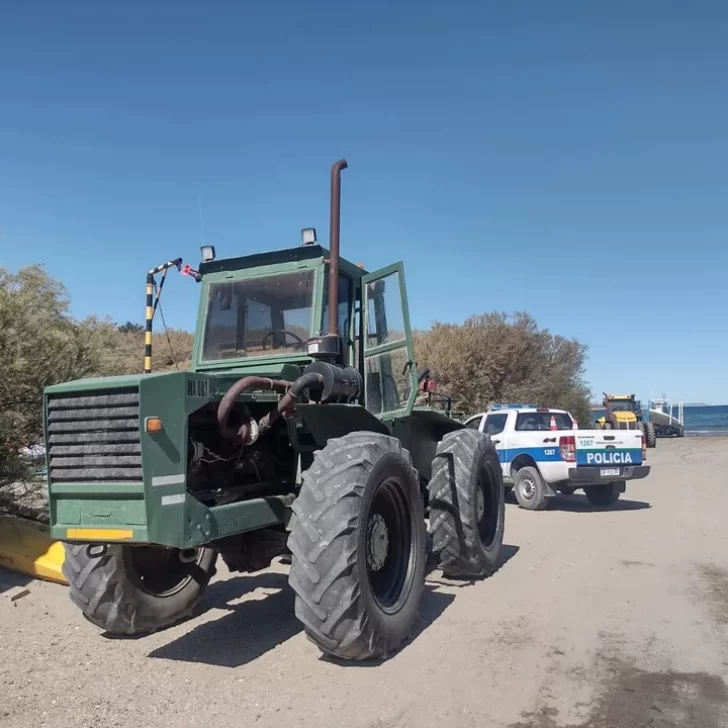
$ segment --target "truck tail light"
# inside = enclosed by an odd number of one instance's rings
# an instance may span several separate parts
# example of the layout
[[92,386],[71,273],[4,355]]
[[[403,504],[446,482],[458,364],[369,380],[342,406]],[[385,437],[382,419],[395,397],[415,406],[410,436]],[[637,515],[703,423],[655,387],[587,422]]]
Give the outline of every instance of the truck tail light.
[[641,440],[642,454],[643,461],[647,459],[647,446],[646,437],[644,433],[644,431],[641,436]]
[[576,445],[574,436],[561,436],[559,439],[559,447],[561,459],[567,462],[576,462]]

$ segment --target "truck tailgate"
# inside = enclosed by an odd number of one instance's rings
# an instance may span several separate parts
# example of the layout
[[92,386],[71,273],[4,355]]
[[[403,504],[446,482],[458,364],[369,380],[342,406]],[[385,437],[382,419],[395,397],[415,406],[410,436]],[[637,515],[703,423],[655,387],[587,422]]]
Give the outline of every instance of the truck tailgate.
[[576,432],[576,463],[577,467],[619,468],[624,466],[641,465],[643,461],[642,450],[642,430],[594,430]]

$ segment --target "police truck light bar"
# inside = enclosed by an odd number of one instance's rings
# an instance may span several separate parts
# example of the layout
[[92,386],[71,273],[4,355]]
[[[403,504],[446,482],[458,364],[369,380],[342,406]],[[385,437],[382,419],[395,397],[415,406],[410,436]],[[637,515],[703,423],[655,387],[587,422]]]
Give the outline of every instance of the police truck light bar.
[[496,410],[511,409],[536,409],[536,405],[530,404],[521,404],[510,403],[506,404],[493,404],[487,409],[490,411]]

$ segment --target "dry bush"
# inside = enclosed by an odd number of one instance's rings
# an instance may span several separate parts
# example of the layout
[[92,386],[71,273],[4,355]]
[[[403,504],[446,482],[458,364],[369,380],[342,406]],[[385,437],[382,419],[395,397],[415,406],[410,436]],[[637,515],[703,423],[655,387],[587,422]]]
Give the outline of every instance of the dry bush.
[[[109,319],[90,317],[81,323],[99,353],[99,374],[105,376],[142,373],[144,364],[144,327],[130,322],[118,326]],[[162,331],[153,334],[152,353],[152,371],[189,370],[192,356],[193,336],[189,332],[173,329],[166,332]]]
[[519,313],[511,317],[502,312],[470,316],[463,324],[435,323],[429,330],[414,332],[415,348],[419,369],[430,367],[439,388],[452,396],[454,409],[467,413],[482,411],[491,403],[518,402],[568,409],[582,423],[589,422],[589,389],[583,378],[587,347],[577,341],[552,334],[547,330],[541,329],[529,314]]

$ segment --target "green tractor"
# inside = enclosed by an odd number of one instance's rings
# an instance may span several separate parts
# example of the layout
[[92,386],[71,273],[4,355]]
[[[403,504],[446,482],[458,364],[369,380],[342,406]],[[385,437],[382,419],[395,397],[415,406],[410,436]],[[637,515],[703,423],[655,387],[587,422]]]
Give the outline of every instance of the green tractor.
[[[44,403],[52,536],[64,542],[71,599],[91,622],[111,634],[134,635],[160,630],[191,616],[214,572],[218,555],[232,572],[254,572],[267,568],[276,557],[290,561],[289,583],[295,593],[295,612],[310,639],[325,653],[348,660],[387,659],[410,637],[423,591],[428,551],[448,577],[483,578],[496,570],[504,531],[504,491],[498,457],[490,438],[453,420],[448,398],[435,392],[427,370],[417,373],[401,262],[371,273],[339,256],[341,160],[332,166],[330,251],[316,244],[314,229],[307,229],[303,246],[218,261],[211,246],[204,246],[198,271],[185,266],[202,287],[191,370],[80,380],[46,388]],[[147,345],[144,370],[150,372],[154,274],[182,264],[178,259],[150,272],[147,279]]]

